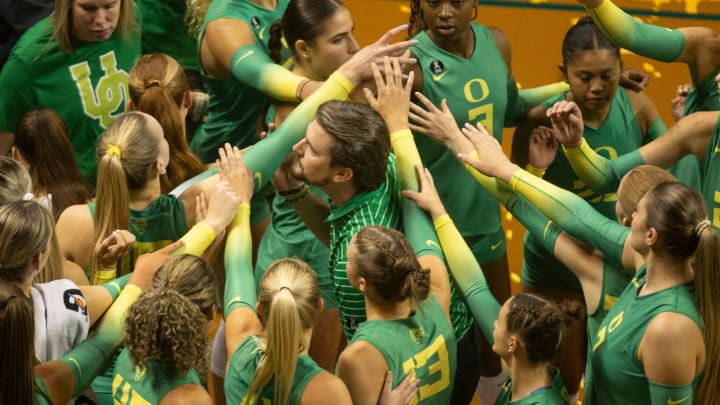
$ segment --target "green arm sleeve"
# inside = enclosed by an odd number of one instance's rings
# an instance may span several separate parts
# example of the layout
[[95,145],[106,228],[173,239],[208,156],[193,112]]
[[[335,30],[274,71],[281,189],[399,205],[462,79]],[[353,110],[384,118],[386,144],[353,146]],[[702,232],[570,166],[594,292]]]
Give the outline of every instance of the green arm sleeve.
[[252,261],[252,240],[250,230],[250,205],[244,202],[240,206],[227,235],[225,252],[226,280],[224,295],[224,315],[226,319],[235,308],[246,307],[254,312],[257,299]]
[[113,300],[117,299],[119,295],[125,287],[127,285],[128,281],[132,275],[132,272],[125,275],[105,283],[101,284],[101,287],[105,288],[111,295]]
[[629,232],[629,228],[623,226],[599,213],[587,202],[575,194],[536,177],[522,170],[518,170],[511,179],[510,184],[512,188],[562,229],[574,237],[600,250],[607,259],[622,263],[622,254],[625,240]]
[[554,252],[555,245],[558,237],[562,230],[559,226],[549,219],[539,210],[522,197],[515,195],[505,204],[507,209],[515,216],[536,239],[540,242],[547,252]]
[[490,343],[493,344],[493,335],[494,323],[500,311],[500,305],[490,291],[481,268],[467,244],[448,215],[444,215],[434,220],[434,225],[446,258],[447,263],[456,283],[460,288],[473,315],[481,330]]
[[507,89],[507,105],[504,120],[504,126],[507,127],[517,125],[527,112],[530,106],[524,103],[521,97],[520,99],[516,81],[513,76],[508,77],[506,85]]
[[588,11],[597,25],[603,33],[607,37],[618,47],[625,48],[642,56],[664,62],[674,62],[681,56],[685,46],[685,39],[683,34],[679,31],[640,22],[622,10],[609,0],[604,0],[601,5]]
[[[403,198],[402,205],[404,232],[417,257],[425,255],[433,255],[445,260],[431,221],[427,214],[413,202]],[[390,136],[392,147],[395,154],[399,181],[401,189],[408,189],[414,191],[419,191],[419,185],[416,173],[416,166],[423,167],[412,133],[409,129],[393,132]]]
[[569,85],[565,82],[558,82],[533,88],[519,90],[519,97],[528,110],[559,94],[569,91]]
[[646,131],[645,137],[643,139],[643,145],[651,141],[656,139],[665,132],[667,128],[662,119],[659,116],[656,121],[649,126]]
[[651,402],[652,405],[683,404],[693,404],[693,389],[692,384],[680,385],[667,385],[651,381],[649,381],[649,386]]
[[[336,71],[325,81],[323,85],[297,107],[293,111],[271,136],[265,138],[254,145],[243,155],[245,165],[253,172],[256,183],[255,193],[257,192],[266,184],[296,143],[304,137],[307,126],[314,118],[317,108],[323,103],[329,100],[346,99],[353,86],[351,82],[340,73]],[[217,173],[217,168],[214,167],[186,181],[174,189],[170,194],[179,196],[191,186]]]
[[580,179],[589,187],[597,193],[607,193],[616,191],[623,176],[633,168],[645,163],[638,149],[637,150],[620,156],[614,160],[607,159],[596,153],[583,138],[581,146],[576,148],[562,148],[571,166]]
[[114,354],[115,350],[120,346],[124,338],[124,320],[128,309],[143,292],[137,285],[129,284],[123,290],[117,299],[104,315],[94,335],[73,349],[59,360],[69,365],[74,377],[75,384],[72,397],[78,396],[91,382],[99,373],[103,371]]
[[185,254],[189,254],[199,256],[210,246],[215,239],[216,236],[214,230],[209,226],[202,222],[198,222],[180,239],[185,243],[182,247],[174,252],[172,255],[176,257]]
[[298,101],[297,94],[297,89],[305,78],[295,75],[287,69],[279,65],[274,63],[264,51],[255,45],[248,45],[240,48],[233,54],[230,65],[233,76],[243,83],[258,90],[276,100],[289,102]]

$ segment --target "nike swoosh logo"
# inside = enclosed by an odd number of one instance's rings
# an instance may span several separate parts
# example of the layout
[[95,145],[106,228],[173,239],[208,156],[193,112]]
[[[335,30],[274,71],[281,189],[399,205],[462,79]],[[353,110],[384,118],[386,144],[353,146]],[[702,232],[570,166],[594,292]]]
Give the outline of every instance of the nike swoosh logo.
[[259,172],[255,172],[254,177],[257,181],[257,190],[259,190],[261,188],[262,184],[262,174]]
[[248,50],[247,52],[237,59],[234,65],[235,66],[236,66],[240,63],[246,58],[253,54],[254,54],[254,50]]
[[426,240],[426,244],[431,247],[438,247],[436,248],[441,249],[440,245],[438,245],[435,241],[431,240]]
[[676,405],[686,401],[689,397],[690,396],[685,396],[687,397],[677,400],[673,400],[670,398],[668,398],[667,403],[667,405]]
[[447,69],[446,71],[442,73],[437,75],[433,75],[432,77],[433,81],[440,81],[444,76],[448,74],[449,71]]
[[495,250],[502,244],[503,240],[502,240],[497,243],[490,246],[490,248],[493,252]]
[[265,39],[263,37],[266,27],[267,26],[263,26],[259,32],[259,34],[258,35],[260,40],[261,40]]

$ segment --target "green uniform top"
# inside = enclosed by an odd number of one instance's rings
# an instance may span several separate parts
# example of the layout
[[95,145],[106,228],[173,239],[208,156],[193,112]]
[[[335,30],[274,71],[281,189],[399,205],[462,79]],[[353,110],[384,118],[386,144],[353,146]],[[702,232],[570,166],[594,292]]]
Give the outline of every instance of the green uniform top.
[[[702,329],[702,323],[696,307],[691,283],[671,287],[648,295],[638,296],[638,292],[646,280],[646,268],[642,266],[603,321],[597,333],[590,337],[592,376],[592,385],[586,385],[585,404],[650,404],[649,382],[638,359],[638,347],[647,327],[654,317],[661,313],[668,312],[680,313],[689,317]],[[702,373],[692,381],[696,388]]]
[[[632,275],[619,265],[613,263],[609,260],[603,258],[603,274],[600,293],[600,297],[595,311],[587,315],[586,329],[588,337],[595,336],[599,329],[601,324],[620,296],[632,279]],[[591,362],[592,348],[589,344],[586,353],[586,364],[584,378],[585,386],[592,385],[592,366]]]
[[49,392],[44,382],[41,378],[36,375],[34,378],[35,385],[34,388],[36,403],[38,405],[52,405],[52,402],[49,397]]
[[709,212],[709,216],[713,226],[717,229],[720,229],[720,118],[719,118],[705,152],[705,158],[702,164],[702,185],[701,192],[704,198]]
[[[238,404],[243,405],[251,403],[266,404],[271,404],[274,397],[274,378],[271,378],[267,385],[261,390],[261,396],[256,402],[246,396],[248,389],[258,365],[264,354],[258,344],[257,337],[249,336],[239,345],[230,358],[230,364],[224,381],[224,390],[228,404]],[[289,404],[299,404],[306,387],[313,378],[324,371],[312,358],[302,353],[297,359],[295,375],[289,400]]]
[[[203,79],[209,95],[208,114],[207,118],[194,137],[191,146],[194,153],[205,163],[214,162],[217,157],[217,149],[227,142],[242,148],[256,142],[256,132],[262,112],[269,99],[264,93],[236,79],[233,75],[223,78],[214,78],[203,73]],[[269,30],[272,23],[282,17],[289,0],[278,0],[276,9],[267,9],[246,0],[225,0],[211,2],[199,35],[199,42],[201,41],[208,23],[223,18],[237,19],[246,23],[254,35],[256,46],[269,55]],[[291,58],[287,48],[283,47],[282,61],[286,62]]]
[[142,54],[159,53],[166,53],[177,61],[184,69],[199,71],[200,67],[197,54],[198,42],[189,32],[185,20],[186,4],[185,0],[134,0],[142,15]]
[[48,17],[41,20],[24,34],[15,46],[0,75],[0,131],[15,132],[16,121],[24,114],[34,109],[49,108],[58,112],[65,121],[72,146],[80,169],[91,184],[95,184],[96,172],[96,140],[117,116],[124,111],[128,98],[128,74],[140,52],[140,38],[138,34],[131,35],[126,39],[116,30],[108,40],[96,42],[84,42],[72,38],[73,53],[67,54],[59,49],[56,41],[51,39],[53,27]]
[[[131,272],[134,267],[134,262],[140,255],[158,250],[181,238],[188,230],[184,207],[181,201],[172,195],[161,195],[143,210],[130,210],[130,221],[128,229],[136,238],[131,254],[123,257],[119,268],[118,277]],[[91,202],[87,206],[94,217],[95,202]]]
[[363,322],[357,329],[350,345],[358,341],[367,341],[381,352],[393,376],[393,386],[397,386],[412,369],[415,373],[415,378],[420,379],[416,404],[446,404],[450,402],[457,363],[456,353],[457,343],[453,330],[437,300],[431,293],[427,300],[420,303],[414,315],[407,318],[395,320],[371,320]]
[[151,361],[146,367],[137,366],[134,370],[127,349],[123,349],[116,362],[112,390],[115,404],[139,405],[158,404],[172,390],[182,385],[191,384],[201,385],[200,377],[196,370],[190,370],[184,377],[173,376],[168,368],[163,366],[158,362]]
[[550,386],[540,388],[534,391],[524,398],[514,401],[511,398],[512,382],[509,376],[506,379],[495,402],[495,405],[568,405],[568,394],[561,376],[559,372],[556,368],[549,368],[552,377]]
[[[517,87],[513,78],[508,76],[508,69],[489,29],[477,23],[470,23],[475,36],[475,48],[470,58],[464,59],[448,52],[435,45],[424,31],[417,35],[418,44],[411,48],[411,52],[416,56],[424,78],[422,93],[438,106],[444,97],[459,126],[469,123],[481,123],[497,140],[502,140],[502,131],[505,124],[513,122],[520,111]],[[450,215],[455,221],[462,235],[466,237],[491,234],[501,229],[498,203],[482,187],[478,187],[472,176],[468,174],[456,157],[447,149],[421,134],[417,134],[416,141],[422,160],[428,167],[437,181],[436,187]]]
[[697,85],[697,87],[692,88],[688,94],[684,110],[683,115],[687,115],[699,111],[715,111],[720,110],[720,95],[718,91],[718,86],[715,78],[720,72],[720,65],[712,75],[711,75],[704,81]]
[[[611,159],[638,149],[643,142],[643,135],[625,88],[618,88],[605,121],[597,128],[584,125],[584,136],[589,146],[604,157]],[[549,255],[533,235],[526,233],[522,274],[524,284],[534,287],[580,291],[581,287],[575,275],[551,254]],[[574,172],[563,152],[557,154],[555,159],[542,178],[560,187],[573,192],[587,201],[597,210],[607,217],[615,219],[616,192],[599,195],[594,192],[582,182]],[[548,108],[557,102],[565,99],[566,95],[562,94],[552,98],[543,103],[544,108]]]
[[358,325],[366,319],[364,298],[361,292],[353,287],[346,274],[347,258],[346,252],[352,238],[361,228],[371,225],[383,226],[395,229],[401,229],[402,224],[401,207],[401,197],[396,168],[396,160],[394,155],[390,153],[386,174],[386,179],[377,189],[356,195],[338,207],[330,203],[330,215],[326,220],[330,226],[330,247],[329,266],[333,279],[338,306],[346,338],[351,339]]

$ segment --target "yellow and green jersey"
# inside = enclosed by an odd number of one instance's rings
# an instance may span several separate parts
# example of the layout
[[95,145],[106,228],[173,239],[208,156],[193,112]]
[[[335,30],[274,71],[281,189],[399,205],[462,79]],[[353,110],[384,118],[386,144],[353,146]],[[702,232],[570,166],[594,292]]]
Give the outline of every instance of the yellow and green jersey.
[[[242,148],[257,142],[255,134],[264,108],[269,100],[268,96],[251,83],[243,83],[233,75],[222,78],[215,78],[203,73],[203,79],[209,95],[208,114],[207,118],[194,137],[191,144],[193,152],[205,163],[213,163],[217,158],[217,149],[227,142]],[[268,9],[246,0],[225,0],[211,2],[199,35],[199,43],[203,38],[207,24],[218,19],[235,19],[245,22],[254,35],[256,49],[269,54],[268,42],[272,23],[281,18],[290,0],[278,0],[276,9]],[[283,47],[282,59],[284,64],[291,58],[287,48]]]
[[[444,97],[460,128],[467,122],[472,124],[481,123],[497,140],[502,140],[502,130],[506,123],[513,123],[521,113],[516,83],[512,77],[508,77],[508,69],[489,29],[477,23],[471,23],[475,39],[475,48],[468,60],[452,54],[436,46],[424,31],[414,38],[419,42],[410,50],[418,59],[424,82],[422,93],[438,106]],[[501,229],[499,206],[493,197],[480,187],[451,152],[424,135],[416,134],[416,141],[422,160],[431,171],[436,181],[436,187],[450,215],[456,222],[463,237],[494,234]]]
[[[274,398],[274,377],[269,381],[261,391],[260,398],[247,398],[247,391],[260,361],[264,355],[264,351],[260,349],[257,340],[261,337],[249,336],[238,346],[230,358],[230,362],[224,382],[225,395],[228,403],[241,405],[252,404],[271,405]],[[325,370],[318,366],[307,354],[302,354],[297,357],[296,369],[292,386],[292,390],[289,400],[289,404],[299,404],[306,387],[312,379]]]
[[124,37],[117,29],[107,41],[86,42],[71,38],[73,53],[65,54],[52,38],[53,25],[48,17],[41,20],[24,34],[15,46],[0,75],[0,131],[15,132],[16,121],[26,113],[34,109],[47,108],[56,110],[65,121],[77,163],[89,183],[94,185],[96,180],[96,141],[103,132],[124,109],[128,100],[128,75],[140,53],[140,38],[139,31]]
[[182,385],[191,384],[201,385],[200,377],[196,370],[191,370],[184,376],[174,376],[171,367],[158,362],[151,361],[145,366],[136,366],[133,370],[133,365],[129,357],[128,350],[123,349],[118,357],[115,367],[112,389],[114,404],[119,405],[143,405],[158,404],[172,390]]
[[[584,125],[584,136],[589,146],[605,158],[614,159],[618,156],[637,150],[643,143],[645,136],[642,132],[625,89],[618,88],[605,121],[598,128]],[[522,273],[523,284],[531,287],[581,291],[580,285],[574,274],[551,254],[547,252],[532,234],[526,234],[525,238]],[[574,172],[564,153],[557,153],[556,157],[542,178],[556,185],[570,191],[583,198],[597,210],[608,218],[614,219],[617,197],[614,191],[608,193],[598,194],[584,184]],[[543,103],[544,108],[549,108],[557,102],[565,99],[567,95],[563,94],[552,98]]]
[[393,386],[397,386],[410,371],[414,371],[415,377],[420,380],[416,396],[409,404],[446,404],[450,402],[457,363],[456,353],[457,343],[453,329],[436,299],[431,293],[427,300],[420,303],[414,315],[407,318],[394,320],[371,320],[363,322],[356,330],[350,345],[358,341],[366,341],[380,351],[393,375]]
[[[695,300],[691,283],[674,286],[651,294],[639,296],[639,291],[646,282],[646,268],[642,266],[600,325],[597,331],[590,339],[592,379],[590,385],[586,385],[585,403],[590,405],[599,404],[644,404],[651,403],[650,384],[638,359],[638,348],[647,327],[654,317],[665,312],[680,313],[692,319],[702,331],[702,322],[695,304]],[[693,387],[697,387],[702,373],[693,380]]]

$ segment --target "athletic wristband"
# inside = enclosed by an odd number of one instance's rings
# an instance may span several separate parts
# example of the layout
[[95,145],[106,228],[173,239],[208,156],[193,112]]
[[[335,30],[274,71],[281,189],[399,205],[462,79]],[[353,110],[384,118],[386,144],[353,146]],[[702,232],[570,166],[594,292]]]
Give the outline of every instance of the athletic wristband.
[[542,178],[546,172],[547,168],[538,168],[534,167],[531,163],[528,163],[525,168],[526,171],[537,177]]
[[337,70],[331,74],[327,79],[334,81],[338,84],[341,85],[348,94],[352,91],[353,87],[354,87],[351,81],[343,74]]
[[184,243],[183,247],[174,252],[171,256],[179,256],[183,254],[190,254],[195,256],[199,256],[212,244],[216,237],[215,231],[210,226],[203,222],[198,222],[181,239]]
[[278,195],[285,197],[293,196],[294,194],[299,193],[305,189],[306,187],[307,189],[307,184],[303,183],[303,184],[295,188],[287,190],[282,191],[278,191]]

